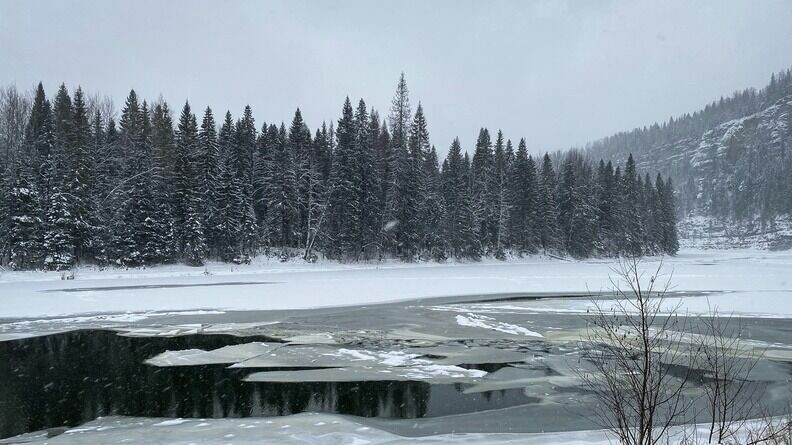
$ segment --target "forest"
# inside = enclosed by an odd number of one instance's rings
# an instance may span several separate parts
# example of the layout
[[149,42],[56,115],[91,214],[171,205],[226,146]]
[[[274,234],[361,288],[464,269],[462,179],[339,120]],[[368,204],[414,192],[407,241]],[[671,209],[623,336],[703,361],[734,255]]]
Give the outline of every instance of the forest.
[[63,84],[50,102],[41,83],[30,95],[10,87],[0,90],[0,265],[13,269],[65,270],[79,264],[113,265],[129,267],[177,262],[198,266],[208,259],[243,263],[258,255],[314,261],[321,258],[355,261],[395,258],[405,261],[472,260],[538,253],[579,258],[598,256],[673,254],[678,250],[674,189],[671,178],[650,172],[639,172],[631,155],[621,166],[576,150],[536,157],[529,155],[524,137],[514,144],[499,131],[493,137],[487,128],[481,128],[471,157],[455,138],[442,162],[430,141],[427,119],[420,101],[413,114],[406,82],[402,73],[386,119],[361,99],[355,106],[347,97],[337,122],[324,123],[311,132],[298,107],[289,125],[263,122],[258,128],[249,105],[237,119],[229,112],[216,118],[210,107],[196,114],[186,101],[177,118],[163,98],[149,103],[131,90],[116,121],[112,103],[87,96],[79,86],[72,94]]
[[671,118],[667,121],[613,135],[591,143],[587,147],[590,156],[623,161],[632,154],[640,168],[672,176],[676,182],[677,211],[683,216],[698,215],[713,217],[729,223],[747,222],[770,228],[779,220],[792,218],[792,68],[771,75],[766,85],[761,89],[747,88],[710,103],[698,111]]

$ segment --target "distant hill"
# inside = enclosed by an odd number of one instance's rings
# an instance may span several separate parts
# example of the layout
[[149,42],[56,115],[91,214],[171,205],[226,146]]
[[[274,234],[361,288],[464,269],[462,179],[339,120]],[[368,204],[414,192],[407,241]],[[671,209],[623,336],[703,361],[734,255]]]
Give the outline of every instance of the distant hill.
[[678,211],[682,219],[681,234],[690,243],[717,245],[755,245],[761,247],[792,247],[792,233],[787,229],[792,218],[792,69],[772,75],[768,85],[760,90],[747,89],[708,105],[703,110],[658,124],[613,135],[590,144],[587,148],[592,157],[622,161],[632,152],[640,169],[658,171],[673,178],[677,194]]

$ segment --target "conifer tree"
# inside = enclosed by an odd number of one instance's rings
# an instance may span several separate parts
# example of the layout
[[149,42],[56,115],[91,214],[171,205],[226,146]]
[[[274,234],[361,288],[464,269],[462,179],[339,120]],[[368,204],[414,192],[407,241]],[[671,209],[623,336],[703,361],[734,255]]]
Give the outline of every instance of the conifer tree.
[[331,235],[333,256],[345,259],[356,259],[360,248],[358,241],[361,231],[361,205],[360,200],[361,192],[360,187],[361,181],[359,159],[355,154],[356,137],[357,132],[351,103],[347,97],[342,110],[342,116],[339,120],[336,131],[337,143],[334,155],[333,169],[331,176],[332,192],[330,196],[329,210],[332,222]]
[[536,174],[536,168],[532,158],[528,156],[525,140],[521,139],[518,145],[518,149],[514,157],[513,165],[510,170],[508,195],[510,203],[509,226],[509,232],[513,248],[520,253],[535,252],[539,242],[537,230],[539,225],[537,220],[538,216],[539,190]]
[[145,223],[145,230],[149,237],[144,248],[144,255],[154,262],[167,262],[177,258],[177,252],[174,213],[176,197],[174,180],[176,176],[174,169],[177,165],[176,158],[175,134],[168,104],[164,101],[155,106],[151,118],[151,135],[152,169],[147,186],[151,194],[150,203],[152,207],[149,220]]
[[493,196],[495,200],[493,204],[494,230],[495,228],[494,241],[494,255],[498,258],[503,258],[509,240],[508,225],[510,209],[508,194],[508,174],[510,166],[507,156],[502,131],[499,130],[496,139],[494,150],[492,184]]
[[437,152],[433,145],[424,161],[423,176],[420,193],[421,201],[419,212],[422,224],[421,231],[422,235],[421,248],[426,258],[438,261],[444,261],[447,257],[447,246],[443,236],[443,221],[445,217],[445,207],[441,192],[441,183]]
[[199,189],[201,164],[195,159],[198,151],[198,131],[196,118],[187,101],[182,110],[176,133],[175,190],[176,212],[176,233],[181,257],[190,265],[201,265],[206,255],[206,249],[204,227],[201,214],[201,193]]
[[96,212],[93,208],[94,202],[91,196],[91,191],[94,187],[93,183],[97,175],[95,166],[97,161],[90,155],[91,131],[87,107],[82,89],[78,87],[74,94],[72,120],[72,134],[69,153],[69,163],[72,167],[71,180],[68,188],[70,192],[72,201],[72,212],[75,223],[75,231],[73,235],[75,247],[75,254],[78,259],[85,257],[93,258],[93,250],[97,243],[95,239],[95,232],[99,221],[95,218]]
[[545,252],[553,250],[559,247],[558,208],[556,193],[556,182],[555,173],[550,156],[546,153],[544,156],[541,169],[541,179],[538,211],[539,229],[539,239],[541,247]]
[[[679,248],[672,180],[638,171],[631,155],[622,167],[600,161],[598,165],[576,150],[558,156],[560,172],[546,153],[539,169],[521,139],[516,151],[500,131],[493,142],[487,129],[481,128],[472,160],[455,139],[442,165],[431,142],[422,104],[412,115],[406,83],[401,75],[387,124],[360,99],[356,111],[347,98],[338,127],[322,124],[313,137],[298,108],[289,127],[264,123],[258,135],[250,106],[236,123],[227,112],[218,133],[211,108],[203,112],[200,129],[188,103],[182,111],[176,131],[166,102],[159,100],[151,108],[131,90],[122,110],[117,131],[114,120],[96,110],[91,117],[81,88],[71,96],[62,84],[51,106],[40,84],[36,90],[21,143],[0,137],[5,156],[0,160],[0,264],[22,269],[37,268],[63,269],[84,262],[133,266],[179,261],[198,266],[207,256],[243,263],[261,250],[291,259],[300,248],[303,259],[313,261],[318,253],[345,260],[396,257],[406,260],[478,259],[482,255],[543,252],[574,256],[673,253]],[[731,196],[712,204],[714,209],[734,214],[758,212],[768,218],[787,205],[775,195],[783,194],[782,180],[747,182]],[[1,120],[0,130],[14,125]]]
[[450,148],[449,153],[444,162],[441,176],[443,201],[445,210],[443,229],[443,237],[448,246],[450,255],[458,259],[466,258],[473,259],[478,259],[480,252],[480,247],[475,231],[475,222],[470,191],[470,185],[468,175],[467,154],[463,157],[459,140],[455,138]]
[[44,230],[43,211],[40,194],[37,190],[36,173],[33,168],[34,163],[37,158],[32,152],[26,151],[19,154],[11,168],[8,177],[9,184],[8,216],[9,225],[7,235],[10,249],[9,256],[9,267],[20,270],[38,268],[41,264],[43,253],[43,234]]
[[213,204],[214,212],[208,219],[208,236],[212,252],[219,258],[225,261],[230,261],[238,257],[241,253],[240,229],[241,213],[243,208],[239,184],[235,175],[233,123],[231,113],[227,112],[218,134],[218,152],[217,161],[219,174]]
[[289,148],[288,139],[285,127],[282,123],[280,128],[271,125],[268,138],[270,143],[267,153],[268,157],[266,171],[266,178],[265,193],[267,204],[267,228],[271,244],[277,247],[286,248],[295,246],[298,235],[297,226],[299,215],[298,200],[297,174],[293,155]]
[[201,125],[198,134],[198,138],[197,151],[195,159],[198,169],[198,193],[201,198],[202,205],[201,211],[205,220],[210,218],[213,213],[214,193],[216,189],[216,180],[219,175],[217,158],[218,154],[218,147],[216,123],[211,108],[207,107],[204,112]]
[[659,203],[659,210],[658,221],[660,228],[661,237],[659,242],[661,250],[667,254],[674,255],[679,249],[679,244],[676,217],[676,212],[672,180],[669,176],[664,184],[658,173],[658,179],[656,185],[656,191]]
[[619,202],[620,208],[619,213],[620,223],[619,221],[620,230],[623,234],[623,241],[620,249],[621,253],[626,253],[632,255],[641,255],[643,251],[641,242],[642,234],[642,220],[639,207],[640,197],[640,189],[638,186],[638,178],[634,161],[632,155],[629,155],[619,186]]
[[[256,129],[251,107],[247,105],[243,111],[243,117],[235,124],[234,139],[234,162],[236,166],[236,176],[239,183],[240,193],[240,237],[241,261],[247,262],[250,256],[257,252],[259,245],[259,235],[260,231],[255,212],[255,185],[254,170],[256,151]],[[292,199],[290,204],[296,206],[296,200]],[[282,129],[285,141],[285,129]],[[286,242],[285,246],[291,245]],[[294,173],[292,168],[290,174]]]
[[474,212],[479,225],[476,230],[482,247],[486,253],[493,254],[497,241],[497,231],[498,213],[497,209],[498,197],[495,188],[494,156],[489,132],[486,128],[482,128],[479,133],[474,154],[471,163],[470,177]]
[[294,178],[294,201],[296,208],[296,218],[293,223],[294,236],[292,242],[293,247],[302,247],[307,235],[309,214],[319,195],[317,173],[313,168],[311,160],[312,150],[311,134],[303,119],[299,107],[296,111],[289,129],[287,149]]
[[54,144],[51,149],[46,167],[50,171],[47,175],[50,191],[47,198],[45,211],[46,215],[44,239],[44,266],[51,270],[61,270],[69,268],[76,263],[74,236],[77,230],[73,205],[73,196],[70,190],[73,167],[70,162],[69,153],[72,140],[72,102],[64,84],[62,84],[56,96],[53,112],[54,120]]
[[378,195],[379,181],[376,175],[375,167],[376,157],[374,144],[378,135],[379,128],[378,119],[373,111],[370,116],[367,111],[365,102],[361,99],[356,110],[354,117],[355,134],[354,155],[357,159],[358,176],[360,181],[356,188],[359,192],[358,200],[360,207],[360,242],[359,251],[366,260],[372,257],[381,250],[378,245],[380,220],[380,209],[378,205]]
[[390,133],[389,166],[385,215],[385,223],[383,227],[384,243],[393,254],[409,259],[414,253],[411,249],[416,241],[415,239],[404,240],[405,234],[414,235],[409,227],[405,233],[403,225],[408,224],[401,220],[406,216],[410,216],[409,209],[413,208],[412,204],[403,202],[414,198],[403,195],[405,187],[409,188],[409,185],[402,184],[403,176],[410,176],[409,172],[403,170],[411,163],[408,151],[408,142],[412,116],[409,98],[409,93],[403,72],[398,82],[396,92],[392,101],[389,119],[390,127]]

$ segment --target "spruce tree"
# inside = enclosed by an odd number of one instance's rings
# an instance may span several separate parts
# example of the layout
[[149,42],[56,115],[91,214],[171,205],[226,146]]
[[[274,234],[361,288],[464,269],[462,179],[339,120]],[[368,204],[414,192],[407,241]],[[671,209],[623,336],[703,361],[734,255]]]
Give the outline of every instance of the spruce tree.
[[538,206],[540,197],[534,161],[528,156],[525,140],[521,139],[518,145],[518,149],[515,155],[508,182],[508,196],[510,205],[509,224],[509,232],[512,246],[518,253],[534,252],[539,242],[538,225]]
[[74,209],[74,198],[71,192],[71,178],[74,171],[69,154],[73,135],[72,106],[71,99],[64,85],[61,86],[56,97],[53,111],[54,121],[54,143],[45,166],[49,170],[48,177],[50,192],[47,198],[45,211],[44,256],[44,266],[51,270],[61,270],[69,268],[76,263],[75,252],[75,234],[77,230]]
[[360,207],[360,243],[359,250],[365,259],[369,259],[380,251],[379,244],[380,211],[378,197],[379,179],[376,175],[375,167],[376,163],[375,142],[378,136],[379,126],[378,119],[373,110],[370,116],[367,111],[365,102],[361,99],[355,112],[354,119],[355,132],[354,155],[357,159],[358,176],[360,181],[357,187],[359,194],[358,200]]
[[661,227],[661,244],[660,248],[665,254],[675,255],[679,249],[679,244],[676,217],[676,209],[674,199],[674,193],[672,180],[669,176],[664,185],[658,173],[658,179],[656,185],[659,204],[659,210],[658,221]]
[[176,133],[176,158],[175,169],[176,233],[181,257],[190,265],[201,265],[206,255],[206,245],[203,220],[201,213],[200,171],[201,167],[195,156],[198,151],[198,131],[196,118],[187,101],[182,110]]
[[72,212],[75,223],[75,233],[73,234],[75,247],[75,253],[78,259],[86,258],[91,259],[94,255],[94,249],[98,244],[95,235],[98,224],[91,191],[95,188],[94,183],[97,175],[96,168],[96,159],[90,154],[91,134],[91,125],[82,89],[78,87],[74,94],[72,120],[72,135],[69,153],[69,163],[72,167],[71,181],[69,188],[72,200]]
[[402,218],[406,217],[402,213],[414,207],[411,203],[404,202],[415,198],[403,195],[406,184],[402,184],[403,176],[409,176],[410,172],[403,171],[410,163],[410,157],[408,153],[408,142],[412,116],[409,98],[409,93],[403,72],[398,82],[396,92],[392,101],[389,119],[390,139],[389,157],[388,161],[387,192],[384,223],[383,228],[383,242],[391,253],[408,259],[415,252],[411,250],[411,243],[415,243],[416,239],[411,239],[404,243],[405,234],[414,235],[409,227],[404,233]]
[[296,215],[293,224],[294,235],[291,246],[298,247],[304,247],[304,242],[307,238],[309,213],[315,210],[314,205],[319,195],[317,174],[311,162],[312,148],[311,134],[302,117],[299,107],[295,112],[293,119],[289,128],[287,149],[294,178],[294,200]]
[[177,241],[175,230],[176,225],[174,220],[176,199],[175,176],[176,157],[175,134],[167,102],[162,102],[154,107],[151,120],[151,135],[152,169],[147,186],[151,194],[150,203],[151,207],[150,218],[145,225],[145,232],[149,234],[144,251],[145,256],[155,262],[170,262],[178,256]]
[[425,258],[443,262],[447,257],[447,246],[443,234],[443,222],[445,218],[445,207],[441,192],[441,182],[437,152],[433,145],[424,161],[423,172],[423,178],[421,182],[421,206],[419,210],[422,224],[421,231],[422,235],[421,248],[424,253]]
[[239,183],[235,175],[233,122],[231,114],[227,112],[218,135],[218,154],[217,158],[218,170],[218,177],[213,206],[214,212],[208,219],[208,235],[212,252],[219,258],[225,261],[230,261],[238,257],[241,253],[240,228],[243,206]]
[[616,229],[616,204],[615,200],[616,190],[613,167],[610,161],[606,164],[600,159],[597,173],[596,202],[598,221],[598,232],[599,238],[598,242],[601,252],[605,254],[610,255],[618,253],[617,244],[617,239],[620,235]]
[[620,208],[619,213],[620,223],[619,221],[620,230],[623,234],[623,240],[620,247],[620,252],[632,255],[640,255],[643,253],[642,238],[642,220],[639,206],[640,198],[640,190],[638,186],[638,178],[634,161],[631,154],[628,158],[619,186],[619,202]]
[[420,252],[420,246],[423,235],[421,231],[424,224],[420,211],[424,197],[421,194],[423,187],[422,181],[424,176],[424,161],[429,150],[429,136],[428,129],[421,105],[419,104],[410,128],[407,151],[399,151],[398,161],[396,172],[396,186],[397,194],[400,198],[395,208],[398,224],[396,231],[397,252],[404,261],[413,261]]
[[43,239],[44,231],[43,210],[36,182],[37,177],[34,168],[36,158],[32,152],[26,151],[19,154],[11,168],[8,176],[9,180],[8,219],[9,223],[7,235],[10,249],[9,256],[9,266],[13,269],[21,270],[38,268],[43,258]]
[[211,218],[214,211],[213,205],[215,201],[214,194],[217,187],[216,182],[219,175],[217,131],[214,117],[211,108],[207,107],[204,112],[201,125],[198,134],[198,138],[197,151],[195,159],[198,169],[197,183],[198,191],[201,201],[201,210],[204,220]]
[[556,193],[556,180],[552,162],[547,152],[543,159],[541,171],[541,178],[538,210],[539,230],[538,232],[540,245],[545,253],[553,250],[559,247],[558,208]]
[[[259,244],[259,223],[256,219],[255,208],[255,188],[256,180],[254,176],[254,171],[256,152],[256,129],[251,107],[247,105],[244,110],[242,118],[235,124],[234,139],[234,161],[236,168],[236,177],[238,181],[240,190],[240,231],[239,235],[241,254],[240,260],[245,262],[249,261],[250,256],[255,254],[258,250]],[[292,205],[296,205],[296,200],[292,200]]]
[[265,195],[267,203],[267,226],[270,242],[273,247],[287,248],[295,246],[298,235],[298,220],[299,216],[297,175],[295,161],[292,153],[289,149],[288,139],[285,126],[281,124],[280,128],[271,125],[268,138],[270,143],[267,153],[267,157]]
[[507,156],[502,131],[499,130],[497,135],[494,149],[492,183],[491,182],[492,195],[495,200],[492,215],[494,219],[493,225],[495,231],[493,243],[493,253],[498,258],[503,258],[506,250],[509,246],[509,240],[508,225],[510,209],[508,194],[508,174],[510,166]]
[[472,193],[473,206],[477,222],[480,225],[476,228],[482,248],[489,254],[493,254],[497,241],[497,232],[498,214],[497,205],[499,201],[495,187],[494,156],[489,132],[486,128],[482,128],[479,134],[471,164],[470,177]]
[[342,116],[338,122],[336,133],[337,140],[331,177],[332,191],[329,204],[329,210],[332,223],[330,235],[332,243],[330,250],[335,257],[346,259],[356,259],[360,252],[360,247],[358,242],[361,231],[361,206],[360,199],[361,193],[360,186],[361,182],[359,160],[355,151],[356,137],[357,133],[351,104],[348,97],[343,105]]

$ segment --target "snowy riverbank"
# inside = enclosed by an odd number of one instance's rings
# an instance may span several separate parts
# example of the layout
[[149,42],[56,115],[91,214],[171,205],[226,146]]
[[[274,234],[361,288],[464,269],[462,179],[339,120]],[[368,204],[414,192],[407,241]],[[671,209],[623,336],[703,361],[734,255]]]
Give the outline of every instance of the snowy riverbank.
[[[442,264],[430,263],[408,264],[393,262],[354,264],[327,262],[312,264],[298,262],[282,263],[260,259],[244,266],[212,263],[203,268],[174,265],[130,270],[82,268],[76,271],[74,281],[61,280],[58,272],[3,272],[0,276],[0,319],[66,316],[101,313],[124,314],[132,318],[151,316],[151,312],[304,309],[308,308],[371,304],[439,296],[533,292],[568,293],[607,290],[614,260],[602,259],[566,261],[543,257],[529,257],[501,262],[492,260],[476,263]],[[722,311],[750,310],[758,312],[792,313],[789,295],[792,288],[792,251],[774,252],[755,250],[687,250],[662,260],[676,291],[694,291],[737,292],[724,299],[728,306],[719,305]],[[661,258],[648,258],[645,263],[647,270],[658,267]],[[756,311],[757,303],[765,307]]]

